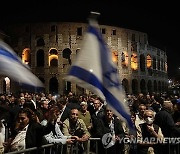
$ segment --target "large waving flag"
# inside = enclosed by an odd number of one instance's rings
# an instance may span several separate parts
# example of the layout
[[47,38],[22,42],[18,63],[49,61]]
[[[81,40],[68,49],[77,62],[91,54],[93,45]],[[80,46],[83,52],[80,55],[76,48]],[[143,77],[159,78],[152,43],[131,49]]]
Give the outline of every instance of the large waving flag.
[[86,33],[83,41],[81,50],[78,54],[76,59],[72,65],[68,74],[65,79],[71,82],[75,82],[78,85],[91,91],[99,96],[107,102],[107,103],[115,114],[120,117],[126,120],[127,124],[129,124],[129,127],[133,129],[133,125],[130,116],[129,108],[127,104],[124,102],[125,98],[125,93],[119,81],[119,77],[117,69],[112,60],[111,54],[99,30],[100,29],[95,26],[90,24],[87,33]]
[[4,42],[0,40],[0,75],[8,76],[11,79],[17,82],[22,84],[31,86],[32,87],[44,87],[43,83],[40,81],[38,77],[37,77],[31,72],[27,66],[23,64],[21,60],[9,45],[8,45]]

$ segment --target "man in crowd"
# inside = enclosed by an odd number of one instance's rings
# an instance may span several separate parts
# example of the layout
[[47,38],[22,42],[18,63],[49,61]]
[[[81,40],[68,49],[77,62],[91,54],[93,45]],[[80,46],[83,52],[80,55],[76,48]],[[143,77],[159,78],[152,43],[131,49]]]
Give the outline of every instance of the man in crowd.
[[78,109],[71,109],[70,113],[70,117],[66,119],[63,123],[63,126],[62,131],[65,136],[78,136],[76,142],[77,140],[78,144],[79,152],[82,153],[86,150],[86,148],[83,143],[84,143],[89,139],[90,135],[90,133],[89,133],[83,120],[79,118],[79,113]]

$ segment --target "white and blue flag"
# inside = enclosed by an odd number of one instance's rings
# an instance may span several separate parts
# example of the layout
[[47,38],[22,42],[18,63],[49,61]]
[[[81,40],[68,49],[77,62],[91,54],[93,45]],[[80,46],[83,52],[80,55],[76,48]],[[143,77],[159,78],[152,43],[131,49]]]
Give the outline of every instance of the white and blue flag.
[[92,25],[89,25],[88,31],[85,35],[80,52],[78,54],[76,59],[72,65],[68,74],[65,79],[73,83],[73,82],[82,87],[87,89],[101,97],[102,99],[106,101],[109,106],[116,115],[122,118],[126,121],[130,128],[134,128],[132,123],[128,105],[124,102],[126,96],[123,88],[119,81],[119,77],[117,68],[112,61],[111,56],[111,54],[107,46],[107,45],[103,39],[101,34],[98,28]]
[[1,40],[0,41],[0,75],[8,76],[11,79],[17,82],[18,83],[26,85],[33,87],[44,87],[43,83],[39,80],[39,78],[34,75],[26,65],[22,63],[22,61],[13,50],[10,46]]

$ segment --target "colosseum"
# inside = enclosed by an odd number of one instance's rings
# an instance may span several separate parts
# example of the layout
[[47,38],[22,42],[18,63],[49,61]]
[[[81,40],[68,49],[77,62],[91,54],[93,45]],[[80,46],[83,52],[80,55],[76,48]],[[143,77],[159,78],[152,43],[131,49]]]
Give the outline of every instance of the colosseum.
[[[49,22],[47,23],[33,23],[10,25],[6,27],[6,33],[10,38],[9,44],[22,59],[25,64],[29,65],[33,73],[44,83],[45,87],[44,92],[47,93],[64,94],[70,91],[74,92],[76,94],[88,93],[88,90],[82,88],[73,83],[67,82],[64,79],[69,69],[77,54],[81,49],[81,45],[83,37],[87,29],[88,25],[87,23],[59,22]],[[144,93],[163,92],[167,90],[167,57],[165,51],[152,46],[148,42],[148,36],[146,33],[133,30],[105,25],[100,25],[100,30],[104,38],[112,53],[112,60],[117,65],[120,75],[119,77],[126,92],[132,94],[136,94],[140,92]],[[15,83],[6,77],[1,77],[0,92],[4,92],[19,91],[23,89]]]

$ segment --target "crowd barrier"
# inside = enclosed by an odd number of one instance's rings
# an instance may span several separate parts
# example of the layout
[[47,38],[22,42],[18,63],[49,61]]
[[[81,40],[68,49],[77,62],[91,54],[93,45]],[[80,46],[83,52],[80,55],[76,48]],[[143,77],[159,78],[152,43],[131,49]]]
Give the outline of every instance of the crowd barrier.
[[[10,152],[4,153],[7,154],[40,154],[65,154],[64,150],[66,147],[66,154],[78,154],[79,151],[78,144],[69,145],[55,144],[45,144],[47,145],[43,145],[40,147],[35,147],[19,151]],[[101,139],[99,138],[90,138],[87,143],[85,149],[87,150],[82,154],[98,154],[98,142],[101,142]],[[170,145],[169,143],[168,151],[167,149],[166,154],[180,154],[180,152],[179,148],[180,144],[174,144]],[[93,142],[96,144],[93,144],[95,148],[92,152],[91,150],[91,142]],[[125,149],[124,154],[128,154],[128,150],[127,152]],[[67,150],[68,149],[70,150]]]

